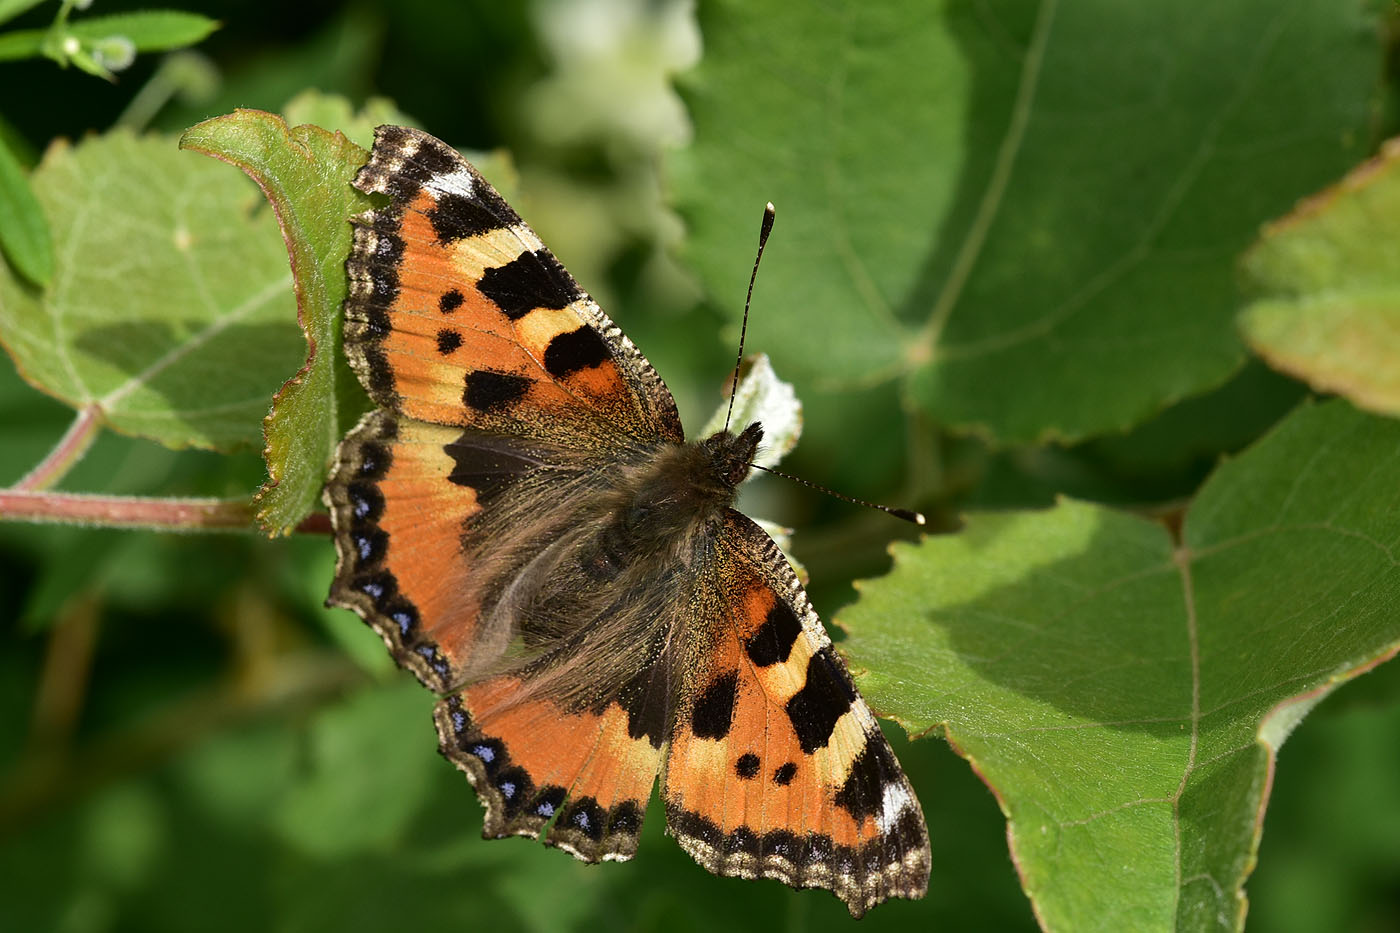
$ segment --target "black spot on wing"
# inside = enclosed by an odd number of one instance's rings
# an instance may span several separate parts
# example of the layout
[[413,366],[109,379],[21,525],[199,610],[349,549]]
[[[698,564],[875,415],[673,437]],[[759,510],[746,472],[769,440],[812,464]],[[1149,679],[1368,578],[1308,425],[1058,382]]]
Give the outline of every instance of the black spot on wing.
[[809,659],[804,687],[791,697],[786,704],[786,711],[797,735],[803,752],[810,753],[827,744],[837,722],[849,709],[857,696],[838,660],[828,645]]
[[586,796],[575,801],[571,801],[560,818],[560,825],[577,831],[596,843],[603,838],[607,822],[607,814],[592,796]]
[[[363,355],[368,373],[369,391],[374,399],[393,399],[396,395],[396,383],[394,375],[383,352],[373,343],[368,343],[363,348]],[[381,316],[387,323],[387,315],[378,312],[375,316]]]
[[554,377],[562,379],[578,371],[604,363],[611,359],[611,354],[601,336],[591,327],[585,324],[573,331],[556,335],[549,343],[544,356],[544,368]]
[[737,671],[730,671],[717,677],[705,689],[695,704],[692,713],[692,729],[699,738],[716,739],[724,738],[730,730],[737,698]]
[[758,772],[760,768],[760,759],[755,755],[751,753],[745,753],[738,758],[735,765],[735,772],[742,779],[748,780],[753,778]]
[[388,448],[376,443],[366,443],[361,446],[359,453],[359,466],[357,472],[359,477],[367,479],[375,479],[382,478],[387,472],[393,460]]
[[775,769],[772,779],[774,783],[781,786],[786,786],[791,782],[796,772],[796,764],[793,762],[787,762]]
[[759,667],[766,667],[786,660],[794,643],[802,630],[800,622],[787,604],[777,600],[768,613],[765,621],[747,641],[745,647],[749,658]]
[[377,563],[383,559],[388,547],[388,534],[373,524],[360,527],[352,527],[348,537],[357,565],[362,567]]
[[789,831],[780,829],[774,829],[764,834],[759,841],[759,848],[762,853],[779,856],[796,865],[805,865],[808,844],[806,840]]
[[542,249],[535,252],[524,252],[505,265],[485,270],[478,284],[478,290],[499,306],[511,320],[518,320],[536,308],[562,309],[581,296],[581,291],[563,267],[548,251]]
[[667,669],[665,663],[655,663],[644,669],[620,690],[617,701],[628,715],[628,736],[633,739],[645,738],[653,748],[659,749],[665,736],[668,700],[667,681]]
[[453,459],[454,465],[448,476],[449,482],[475,490],[478,502],[488,502],[521,476],[537,467],[537,460],[528,453],[519,449],[508,439],[467,431],[452,442],[444,446],[443,450]]
[[725,837],[723,843],[723,852],[727,855],[741,854],[753,857],[760,855],[760,840],[748,827],[740,826],[728,833]]
[[609,817],[607,831],[609,835],[618,834],[635,835],[639,832],[642,822],[642,811],[637,802],[630,800],[625,800],[613,809]]
[[439,299],[439,308],[440,312],[447,314],[456,310],[464,303],[464,297],[461,291],[456,289],[452,289],[441,295]]
[[719,849],[724,840],[724,834],[717,825],[697,812],[668,804],[666,808],[666,818],[668,826],[674,835],[693,838],[714,849]]
[[391,306],[399,294],[400,284],[398,270],[403,258],[405,242],[397,232],[396,222],[381,225],[377,228],[368,226],[358,227],[355,232],[353,249],[347,260],[347,268],[352,274],[368,281],[368,291],[356,291],[355,303],[363,310],[374,309],[382,310]]
[[376,485],[370,482],[352,481],[346,485],[346,499],[351,509],[352,522],[377,522],[382,515],[385,505],[383,497]]
[[[404,597],[396,595],[393,599],[385,600],[381,612],[396,625],[400,639],[407,645],[413,631],[418,625],[419,617],[416,607]],[[430,663],[441,660],[436,652],[436,647],[428,642],[422,640],[413,643],[412,648],[419,656],[425,656],[421,650],[426,644],[431,652],[426,656]]]
[[455,192],[445,192],[439,196],[435,206],[426,212],[440,244],[447,245],[455,241],[480,235],[507,226],[491,205],[478,198]]
[[563,802],[567,792],[565,787],[558,785],[546,785],[536,796],[529,807],[535,816],[547,819],[553,817],[555,813]]
[[534,785],[527,772],[522,767],[506,767],[496,774],[491,782],[501,796],[503,812],[508,819],[518,816],[535,797]]
[[882,736],[870,734],[863,749],[852,763],[850,772],[834,798],[837,805],[847,810],[858,822],[879,812],[882,805],[884,785],[898,780],[901,773],[898,765]]
[[522,376],[485,370],[478,370],[467,374],[463,399],[466,405],[480,412],[501,412],[526,395],[532,380]]
[[449,355],[461,347],[463,339],[460,333],[454,330],[445,328],[438,331],[436,339],[438,353],[445,356]]
[[368,290],[355,289],[353,301],[360,310],[388,308],[397,297],[400,285],[398,270],[403,258],[405,243],[399,233],[397,218],[380,223],[364,224],[356,227],[352,250],[346,262],[348,271],[354,276],[368,283]]

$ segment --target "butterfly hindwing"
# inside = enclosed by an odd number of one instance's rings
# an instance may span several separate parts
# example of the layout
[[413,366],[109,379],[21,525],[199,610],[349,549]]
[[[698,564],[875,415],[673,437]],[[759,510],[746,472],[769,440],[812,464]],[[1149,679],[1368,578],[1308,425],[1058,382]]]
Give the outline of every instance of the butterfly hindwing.
[[324,494],[336,535],[338,562],[329,603],[354,610],[381,635],[398,662],[436,692],[445,692],[496,663],[517,633],[513,620],[495,613],[489,626],[479,623],[502,579],[537,554],[574,519],[594,484],[588,480],[589,458],[572,458],[535,440],[416,421],[382,409],[367,414],[340,445],[337,463]]
[[585,861],[622,860],[634,855],[643,817],[659,766],[664,696],[640,693],[606,700],[596,709],[570,709],[533,691],[528,680],[503,675],[452,695],[438,705],[436,716],[442,753],[468,775],[487,809],[483,833],[487,838],[513,835],[540,836],[549,826],[546,841]]
[[919,804],[874,718],[856,690],[785,558],[765,533],[740,513],[731,511],[717,544],[712,586],[699,592],[692,625],[714,626],[693,666],[676,715],[665,765],[664,795],[669,829],[696,860],[718,874],[777,878],[794,886],[832,889],[856,915],[889,896],[920,896],[930,874],[928,841]]

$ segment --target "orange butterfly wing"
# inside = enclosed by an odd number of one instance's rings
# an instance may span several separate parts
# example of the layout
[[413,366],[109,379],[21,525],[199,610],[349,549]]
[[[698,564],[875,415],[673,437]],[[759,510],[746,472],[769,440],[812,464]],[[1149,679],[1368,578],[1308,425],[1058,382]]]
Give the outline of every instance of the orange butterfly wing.
[[[349,362],[382,411],[370,413],[343,443],[326,493],[340,557],[329,603],[354,610],[376,629],[399,662],[440,693],[463,681],[480,638],[477,615],[483,595],[476,587],[471,547],[453,547],[487,500],[564,448],[607,450],[638,438],[679,443],[684,438],[673,398],[656,372],[489,184],[453,149],[415,128],[379,127],[373,154],[354,182],[363,192],[389,195],[389,204],[355,217],[354,243],[346,265],[351,285],[345,307],[344,344]],[[578,472],[557,471],[553,478],[566,485]]]
[[355,218],[354,244],[346,266],[351,286],[345,308],[345,348],[351,364],[378,404],[420,421],[557,437],[570,425],[590,438],[598,428],[684,441],[673,398],[650,365],[491,186],[455,151],[424,132],[404,127],[379,127],[372,158],[355,179],[360,191],[390,196],[389,204]]
[[890,896],[919,897],[926,890],[930,867],[929,845],[921,808],[875,719],[857,691],[785,558],[765,532],[741,513],[729,511],[710,585],[698,595],[697,615],[717,624],[689,668],[693,679],[677,712],[666,759],[663,793],[669,829],[696,860],[716,874],[776,878],[794,886],[832,889],[856,916]]

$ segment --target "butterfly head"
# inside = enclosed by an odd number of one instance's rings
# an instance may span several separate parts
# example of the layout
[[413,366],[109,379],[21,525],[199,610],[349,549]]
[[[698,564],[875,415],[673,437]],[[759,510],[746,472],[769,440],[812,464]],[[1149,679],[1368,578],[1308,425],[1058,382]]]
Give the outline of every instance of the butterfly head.
[[720,431],[701,442],[700,448],[708,455],[716,477],[731,490],[736,487],[748,476],[763,436],[762,424],[754,422],[737,435],[727,430]]

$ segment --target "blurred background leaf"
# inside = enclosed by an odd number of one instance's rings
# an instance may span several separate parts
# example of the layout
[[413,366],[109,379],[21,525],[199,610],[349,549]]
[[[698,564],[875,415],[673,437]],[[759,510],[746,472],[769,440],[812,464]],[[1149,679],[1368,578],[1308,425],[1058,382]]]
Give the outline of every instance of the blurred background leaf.
[[[1148,6],[1112,2],[1016,2],[996,5],[910,2],[801,6],[715,2],[701,8],[705,58],[684,81],[697,141],[674,161],[677,198],[692,231],[685,250],[713,295],[737,292],[748,247],[732,234],[769,198],[789,226],[774,241],[764,278],[751,334],[810,401],[808,389],[845,390],[898,380],[906,401],[942,423],[1016,444],[1069,439],[1129,428],[1172,402],[1216,386],[1237,370],[1245,356],[1233,329],[1236,259],[1261,221],[1347,169],[1370,150],[1380,74],[1379,13],[1325,0]],[[841,308],[813,327],[812,308]]]
[[46,285],[52,276],[53,264],[51,236],[43,210],[34,194],[25,171],[5,140],[0,137],[0,248],[13,269],[26,280],[38,286]]
[[1241,328],[1252,349],[1278,369],[1298,376],[1319,391],[1341,393],[1360,406],[1389,415],[1400,415],[1400,256],[1394,248],[1400,229],[1400,140],[1390,140],[1379,155],[1269,227],[1246,258],[1245,271],[1261,295],[1241,313]]

